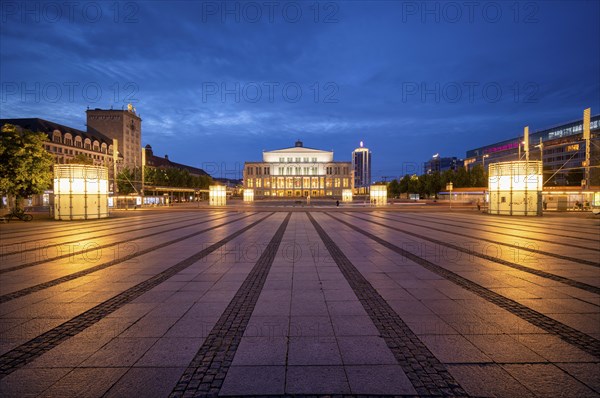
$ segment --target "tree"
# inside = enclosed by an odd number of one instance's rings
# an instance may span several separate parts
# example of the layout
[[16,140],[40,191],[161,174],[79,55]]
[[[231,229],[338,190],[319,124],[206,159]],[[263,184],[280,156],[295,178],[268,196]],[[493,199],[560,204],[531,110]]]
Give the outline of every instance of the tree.
[[410,175],[406,174],[400,181],[399,184],[399,188],[401,193],[408,193],[409,186],[410,180],[411,179]]
[[71,159],[70,159],[69,163],[74,164],[93,165],[94,162],[92,158],[86,154],[80,153],[75,156]]
[[129,168],[123,168],[117,175],[117,181],[118,193],[124,195],[128,195],[137,191],[134,185],[135,181],[134,174]]
[[399,197],[400,193],[400,186],[397,180],[395,179],[389,183],[388,188],[388,196],[392,198],[394,198]]
[[44,143],[48,137],[43,133],[27,131],[28,130],[19,131],[12,125],[7,124],[2,127],[2,135],[0,143],[0,191],[16,198],[16,204],[18,208],[20,200],[35,194],[40,194],[51,186],[53,176],[52,169],[54,162],[53,156],[44,149]]
[[471,187],[487,187],[488,185],[487,172],[484,170],[482,165],[476,165],[469,169],[468,171],[470,184],[468,185]]

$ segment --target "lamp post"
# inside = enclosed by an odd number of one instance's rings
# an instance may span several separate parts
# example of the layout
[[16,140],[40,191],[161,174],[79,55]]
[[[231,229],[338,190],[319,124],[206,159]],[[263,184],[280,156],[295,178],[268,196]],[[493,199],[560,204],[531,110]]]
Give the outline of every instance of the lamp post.
[[446,184],[446,190],[450,191],[449,192],[449,207],[451,211],[452,196],[453,184],[454,183],[450,182]]
[[482,156],[483,168],[485,173],[485,158],[487,158],[491,155],[488,154],[486,154]]

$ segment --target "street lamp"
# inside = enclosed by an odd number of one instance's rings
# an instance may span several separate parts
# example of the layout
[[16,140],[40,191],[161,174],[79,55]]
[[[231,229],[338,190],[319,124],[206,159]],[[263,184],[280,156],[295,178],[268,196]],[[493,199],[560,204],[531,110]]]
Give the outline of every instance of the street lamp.
[[452,182],[448,182],[446,185],[446,190],[449,191],[449,207],[451,211],[452,196],[453,184]]
[[482,156],[483,168],[485,173],[485,158],[487,158],[491,155],[488,154],[486,154]]

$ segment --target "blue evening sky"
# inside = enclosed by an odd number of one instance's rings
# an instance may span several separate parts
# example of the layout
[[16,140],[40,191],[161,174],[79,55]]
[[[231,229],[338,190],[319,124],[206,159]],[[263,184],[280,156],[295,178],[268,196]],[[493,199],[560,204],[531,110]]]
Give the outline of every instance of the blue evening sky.
[[120,108],[131,101],[143,119],[143,145],[151,144],[158,156],[166,154],[175,161],[205,168],[215,176],[230,176],[247,160],[260,160],[262,151],[290,146],[299,138],[309,147],[334,150],[336,160],[350,160],[352,151],[362,139],[372,151],[374,179],[411,173],[435,153],[463,158],[468,149],[520,135],[527,124],[534,131],[582,117],[583,108],[592,107],[592,114],[600,113],[600,10],[599,1],[477,1],[473,2],[401,1],[155,1],[1,2],[0,44],[1,118],[38,117],[85,130],[85,108]]

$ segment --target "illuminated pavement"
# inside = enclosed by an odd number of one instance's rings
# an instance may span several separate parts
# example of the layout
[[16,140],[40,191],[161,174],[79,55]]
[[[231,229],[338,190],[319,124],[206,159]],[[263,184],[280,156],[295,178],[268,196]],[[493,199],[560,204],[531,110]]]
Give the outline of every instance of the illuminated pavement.
[[600,219],[587,216],[493,217],[472,212],[312,211],[251,212],[242,210],[138,211],[107,220],[80,222],[35,221],[0,225],[0,396],[173,397],[219,395],[343,395],[600,397]]

